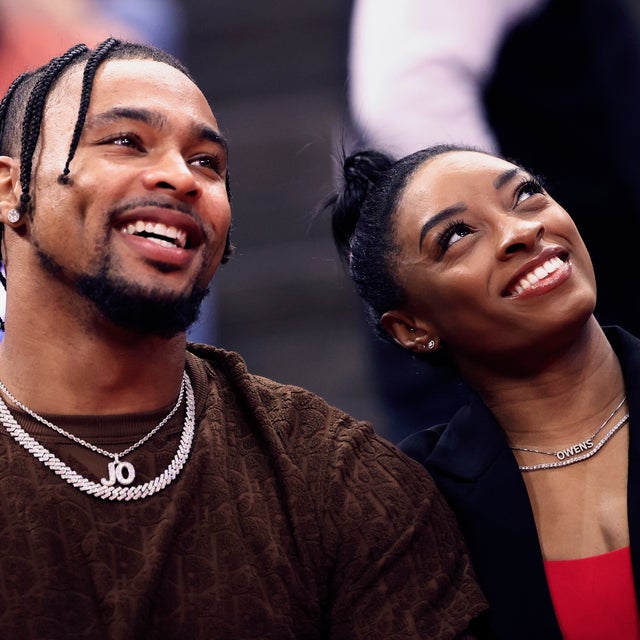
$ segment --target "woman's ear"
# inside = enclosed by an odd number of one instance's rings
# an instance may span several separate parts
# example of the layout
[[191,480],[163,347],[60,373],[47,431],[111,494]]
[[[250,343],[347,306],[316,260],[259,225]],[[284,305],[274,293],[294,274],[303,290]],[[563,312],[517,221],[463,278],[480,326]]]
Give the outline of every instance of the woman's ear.
[[384,313],[380,320],[381,325],[390,335],[396,343],[413,352],[418,354],[437,350],[438,339],[430,328],[425,326],[423,322],[417,323],[413,317],[401,311],[393,310]]

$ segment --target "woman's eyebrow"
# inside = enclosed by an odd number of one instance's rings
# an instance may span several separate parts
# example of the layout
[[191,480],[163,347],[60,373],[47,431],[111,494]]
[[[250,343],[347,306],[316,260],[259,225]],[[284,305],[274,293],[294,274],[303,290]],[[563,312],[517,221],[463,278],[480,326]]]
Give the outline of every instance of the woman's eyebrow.
[[440,211],[422,225],[419,242],[419,251],[422,251],[422,243],[427,233],[435,226],[447,219],[466,211],[467,207],[464,203],[458,203]]
[[493,185],[496,190],[500,189],[504,186],[511,180],[519,173],[522,171],[519,168],[515,167],[505,171],[497,176],[494,181]]
[[[419,251],[421,251],[424,238],[431,229],[443,221],[453,216],[464,212],[468,207],[462,203],[458,203],[440,211],[427,221],[423,226],[421,230],[419,242]],[[514,178],[518,174],[522,171],[519,167],[513,167],[499,174],[493,181],[493,185],[496,190],[499,190]]]

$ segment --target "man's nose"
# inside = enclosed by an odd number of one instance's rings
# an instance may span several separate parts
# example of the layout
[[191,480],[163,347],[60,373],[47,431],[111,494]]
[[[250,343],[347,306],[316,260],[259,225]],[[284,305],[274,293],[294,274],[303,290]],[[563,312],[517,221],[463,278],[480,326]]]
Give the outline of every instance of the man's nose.
[[193,199],[198,197],[202,190],[190,166],[179,152],[165,152],[145,170],[143,178],[144,186],[150,190],[162,189],[175,192],[177,196]]

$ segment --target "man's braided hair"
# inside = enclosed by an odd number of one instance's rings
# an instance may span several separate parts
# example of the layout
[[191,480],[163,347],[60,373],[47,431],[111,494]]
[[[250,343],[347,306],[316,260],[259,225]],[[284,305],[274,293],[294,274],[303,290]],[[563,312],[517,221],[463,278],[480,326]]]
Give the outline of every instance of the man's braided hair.
[[[58,179],[63,184],[69,184],[70,165],[75,154],[85,122],[96,72],[104,61],[112,59],[147,59],[167,64],[177,69],[195,82],[187,68],[171,54],[149,45],[118,40],[110,37],[92,50],[83,44],[76,45],[60,56],[54,58],[38,69],[21,74],[10,86],[0,104],[0,155],[15,157],[19,154],[20,170],[19,178],[22,190],[18,210],[23,214],[32,214],[31,188],[33,159],[39,138],[46,101],[57,81],[72,68],[86,61],[84,69],[79,109],[66,162]],[[233,252],[228,236],[222,262],[227,262]],[[226,182],[227,195],[231,200],[228,172]],[[6,279],[0,271],[0,281],[6,289]],[[0,243],[5,226],[0,224]]]

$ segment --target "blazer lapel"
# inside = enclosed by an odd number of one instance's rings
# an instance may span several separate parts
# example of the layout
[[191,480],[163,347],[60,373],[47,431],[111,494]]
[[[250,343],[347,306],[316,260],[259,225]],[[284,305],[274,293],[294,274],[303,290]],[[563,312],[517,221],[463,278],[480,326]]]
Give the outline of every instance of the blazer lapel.
[[487,614],[490,627],[502,638],[545,639],[550,640],[561,637],[547,583],[533,515],[524,483],[514,457],[492,415],[479,399],[474,397],[469,405],[460,411],[449,424],[432,453],[424,462],[453,508],[467,541],[480,584],[492,606]]
[[636,418],[640,421],[640,391],[636,385],[640,379],[640,341],[626,332],[616,327],[605,329],[608,338],[616,352],[622,368],[625,384],[630,417],[629,424],[629,446],[627,496],[629,532],[633,573],[639,611],[640,609],[640,546],[638,542],[640,538],[640,427],[634,424]]

